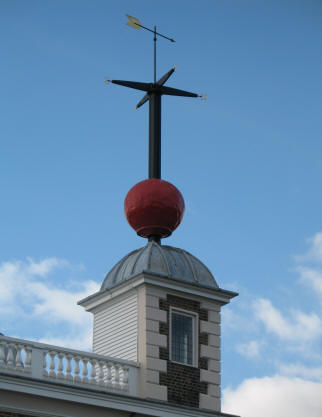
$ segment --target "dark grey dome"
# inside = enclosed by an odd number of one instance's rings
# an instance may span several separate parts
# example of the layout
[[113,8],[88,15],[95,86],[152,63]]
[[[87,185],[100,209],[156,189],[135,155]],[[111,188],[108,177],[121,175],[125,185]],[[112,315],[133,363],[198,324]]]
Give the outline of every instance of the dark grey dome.
[[104,291],[124,282],[143,272],[161,276],[204,287],[209,287],[215,289],[219,288],[213,276],[207,267],[198,259],[189,253],[181,249],[168,246],[161,245],[155,242],[149,242],[146,246],[130,253],[120,260],[111,270],[106,276],[102,284],[100,291]]

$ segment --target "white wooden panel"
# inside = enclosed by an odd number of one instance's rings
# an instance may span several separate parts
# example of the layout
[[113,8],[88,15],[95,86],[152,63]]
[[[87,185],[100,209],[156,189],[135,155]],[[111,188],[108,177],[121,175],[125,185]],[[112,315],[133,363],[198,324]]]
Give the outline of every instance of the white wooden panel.
[[125,295],[114,300],[103,309],[99,309],[94,315],[93,352],[118,358],[137,361],[137,322],[138,318],[137,313],[137,292],[132,292]]

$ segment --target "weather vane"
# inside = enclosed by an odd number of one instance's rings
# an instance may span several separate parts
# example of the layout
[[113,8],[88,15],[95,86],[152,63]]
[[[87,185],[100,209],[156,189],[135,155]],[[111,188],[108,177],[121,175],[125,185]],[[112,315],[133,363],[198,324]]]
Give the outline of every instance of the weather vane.
[[147,92],[135,107],[137,109],[142,106],[145,102],[149,101],[149,178],[161,179],[161,96],[166,95],[190,97],[199,97],[205,100],[205,95],[201,94],[197,94],[165,86],[164,85],[171,75],[175,72],[176,68],[175,66],[157,81],[156,78],[156,47],[157,35],[172,42],[176,42],[173,39],[157,32],[155,25],[153,30],[143,26],[137,18],[127,15],[128,19],[127,25],[133,28],[138,29],[142,28],[153,33],[154,35],[154,82],[152,83],[137,82],[133,81],[112,80],[106,79],[106,84],[110,81],[115,84]]

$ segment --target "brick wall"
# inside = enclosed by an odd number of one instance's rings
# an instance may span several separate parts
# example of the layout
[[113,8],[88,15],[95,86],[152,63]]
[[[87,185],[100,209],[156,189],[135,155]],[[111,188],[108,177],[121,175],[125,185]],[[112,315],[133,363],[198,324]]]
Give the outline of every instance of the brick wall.
[[199,322],[208,322],[208,311],[200,306],[199,302],[167,294],[167,299],[159,299],[159,309],[167,312],[167,323],[160,323],[160,334],[166,335],[168,340],[167,347],[160,348],[160,359],[167,360],[167,372],[160,373],[160,385],[165,385],[168,389],[168,402],[195,407],[199,407],[199,402],[200,394],[207,395],[208,389],[208,383],[200,381],[200,369],[208,370],[208,359],[200,356],[201,349],[201,345],[208,346],[208,334],[205,332],[201,332],[201,325],[198,326],[199,330],[198,340],[199,346],[199,354],[197,367],[187,366],[182,364],[174,363],[169,360],[169,315],[170,307],[179,308],[196,313],[198,313]]

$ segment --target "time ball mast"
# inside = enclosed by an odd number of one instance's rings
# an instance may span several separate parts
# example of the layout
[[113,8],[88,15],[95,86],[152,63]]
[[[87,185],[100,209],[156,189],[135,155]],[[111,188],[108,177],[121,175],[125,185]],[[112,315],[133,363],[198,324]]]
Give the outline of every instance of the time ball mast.
[[175,67],[162,76],[157,82],[156,79],[156,42],[158,36],[169,40],[175,42],[174,40],[157,32],[155,25],[153,30],[142,25],[137,18],[127,15],[128,19],[127,25],[137,29],[143,28],[153,33],[154,37],[154,82],[150,83],[131,81],[115,80],[111,80],[112,83],[126,87],[146,92],[146,93],[136,106],[136,110],[148,101],[149,104],[149,178],[140,182],[132,187],[125,198],[124,207],[125,215],[130,225],[136,232],[140,236],[156,242],[160,244],[160,239],[170,236],[180,223],[184,214],[184,201],[180,192],[175,186],[168,182],[161,179],[161,99],[162,95],[178,96],[185,97],[199,97],[204,98],[204,96],[178,89],[165,86],[166,82],[175,71]]

